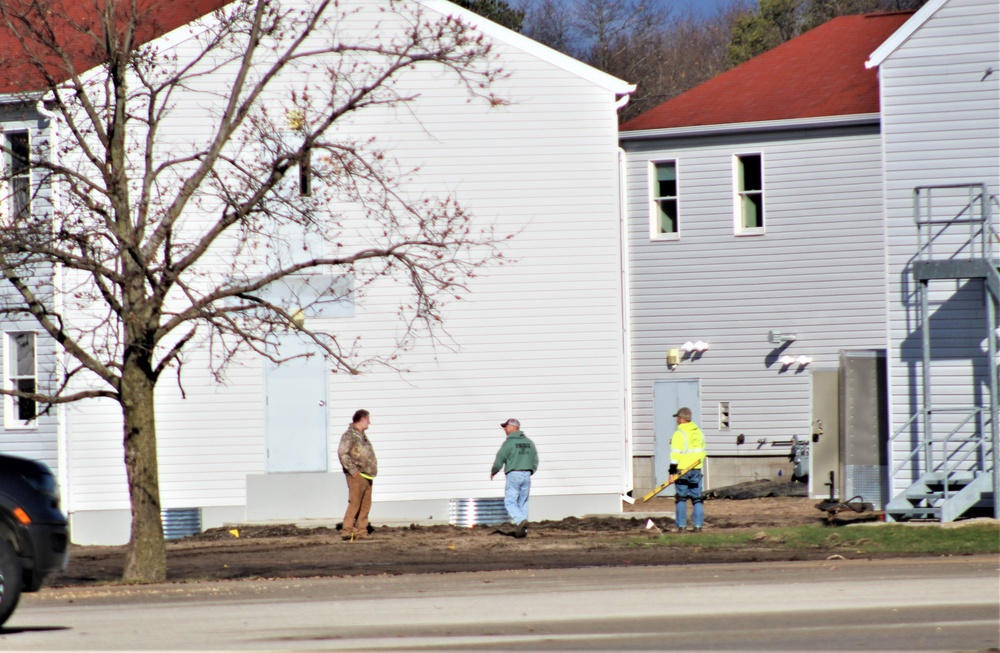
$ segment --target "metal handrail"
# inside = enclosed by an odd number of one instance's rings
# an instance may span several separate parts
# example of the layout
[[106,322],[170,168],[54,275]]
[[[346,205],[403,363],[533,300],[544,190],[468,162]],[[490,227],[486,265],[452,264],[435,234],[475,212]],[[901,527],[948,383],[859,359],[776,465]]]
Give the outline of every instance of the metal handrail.
[[[915,414],[889,438],[890,444],[916,420],[926,413],[951,413],[969,411],[965,418],[943,439],[937,439],[933,437],[933,433],[925,434],[925,438],[896,466],[892,470],[891,476],[895,476],[905,465],[913,460],[916,455],[924,451],[925,445],[946,444],[951,441],[952,437],[975,416],[983,412],[983,407],[972,407],[971,412],[968,406],[956,407],[935,408],[929,411],[922,411]],[[930,460],[924,460],[923,469],[925,473],[936,471],[939,465],[932,469]],[[981,435],[979,438],[971,437],[955,442],[966,443],[974,443],[982,439]],[[890,445],[890,453],[892,449]]]
[[[917,227],[917,260],[933,258],[933,242],[953,225],[968,224],[970,229],[967,243],[969,247],[969,258],[973,259],[987,256],[989,242],[986,231],[993,232],[990,216],[988,198],[994,197],[989,195],[985,184],[981,183],[928,186],[919,186],[914,188],[914,221]],[[933,219],[933,190],[969,189],[969,195],[966,203],[955,216],[945,219]],[[936,233],[927,235],[926,241],[923,227],[942,226]],[[981,253],[977,256],[975,244],[979,241]],[[927,219],[923,218],[922,208],[927,210]],[[979,205],[978,218],[974,211],[977,204]],[[982,225],[981,229],[975,229],[975,225]],[[963,217],[967,212],[969,217]],[[979,190],[974,194],[973,189]],[[965,244],[960,249],[965,249]]]
[[[977,450],[977,447],[973,447],[967,450],[965,454],[959,460],[952,462],[953,455],[962,449],[964,444],[974,443],[978,442],[981,446],[982,440],[982,435],[978,438],[969,438],[957,441],[960,446],[953,454],[947,454],[946,445],[950,442],[952,437],[976,415],[982,413],[982,408],[976,407],[973,411],[968,414],[962,422],[961,422],[940,442],[942,446],[942,462],[932,470],[928,467],[928,471],[937,471],[943,467],[943,473],[945,482],[943,484],[943,497],[946,501],[950,496],[950,486],[947,481],[951,475],[958,467],[963,462],[967,459],[969,455]],[[935,442],[932,437],[931,444]]]

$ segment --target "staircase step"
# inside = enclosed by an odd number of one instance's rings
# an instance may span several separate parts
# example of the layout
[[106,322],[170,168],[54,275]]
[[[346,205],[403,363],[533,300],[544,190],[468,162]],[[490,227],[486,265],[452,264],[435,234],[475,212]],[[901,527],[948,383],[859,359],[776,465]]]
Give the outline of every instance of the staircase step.
[[893,508],[885,510],[893,517],[909,517],[938,518],[941,512],[940,508],[934,507],[914,507],[912,508]]
[[921,480],[927,484],[943,484],[946,479],[950,485],[960,484],[964,485],[973,481],[976,477],[974,473],[968,472],[954,472],[949,474],[935,472],[922,475]]
[[[905,496],[906,499],[912,501],[919,501],[923,500],[930,501],[943,500],[945,495],[943,491],[937,492],[929,492],[917,493],[919,492],[907,493]],[[953,490],[949,492],[949,496],[955,495],[957,491]]]

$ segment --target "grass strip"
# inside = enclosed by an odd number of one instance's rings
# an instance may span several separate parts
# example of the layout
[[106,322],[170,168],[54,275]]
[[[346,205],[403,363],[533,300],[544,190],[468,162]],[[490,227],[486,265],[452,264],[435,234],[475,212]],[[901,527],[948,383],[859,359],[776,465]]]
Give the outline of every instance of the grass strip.
[[877,553],[929,555],[1000,554],[1000,523],[977,523],[956,527],[943,527],[936,525],[881,524],[868,526],[836,527],[817,525],[772,528],[753,530],[668,534],[653,538],[630,538],[629,545],[643,548],[653,546],[732,549],[761,547],[833,552],[846,551],[857,554]]

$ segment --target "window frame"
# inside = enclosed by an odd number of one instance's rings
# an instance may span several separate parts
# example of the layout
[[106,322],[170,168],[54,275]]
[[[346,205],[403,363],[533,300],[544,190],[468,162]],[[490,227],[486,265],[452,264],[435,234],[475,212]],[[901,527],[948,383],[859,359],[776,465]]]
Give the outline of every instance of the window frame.
[[[733,172],[732,176],[734,205],[734,234],[738,236],[757,236],[766,234],[766,222],[765,161],[765,157],[763,151],[738,153],[733,155]],[[756,156],[760,162],[760,189],[748,191],[743,187],[742,179],[743,175],[744,159]],[[746,224],[744,207],[746,198],[750,193],[760,197],[760,214],[759,218],[760,226],[756,227],[747,227]]]
[[[26,217],[30,218],[32,214],[32,180],[31,149],[32,139],[30,129],[18,129],[9,131],[3,133],[2,181],[3,185],[3,199],[0,215],[7,224],[12,224],[21,213],[14,205],[16,201],[15,180],[17,179],[26,181]],[[15,175],[13,138],[23,136],[27,145],[24,170]]]
[[[38,332],[29,330],[12,330],[3,332],[3,389],[8,390],[14,389],[18,382],[29,379],[33,381],[34,390],[37,394],[38,374]],[[37,428],[38,418],[38,403],[33,400],[24,399],[4,394],[4,427],[9,430],[31,430]],[[16,359],[16,337],[23,334],[30,335],[32,344],[31,375],[19,374],[14,366]],[[33,416],[26,420],[20,418],[20,404],[22,402],[29,402],[32,407]]]
[[[648,169],[649,209],[649,219],[650,239],[660,241],[674,241],[681,239],[681,223],[679,206],[680,202],[679,197],[679,161],[675,158],[650,160]],[[674,173],[675,194],[671,196],[662,196],[657,194],[659,189],[658,176],[658,169],[661,164],[672,164]],[[659,211],[660,202],[665,200],[673,200],[675,208],[675,214],[676,229],[672,232],[666,232],[660,231]]]

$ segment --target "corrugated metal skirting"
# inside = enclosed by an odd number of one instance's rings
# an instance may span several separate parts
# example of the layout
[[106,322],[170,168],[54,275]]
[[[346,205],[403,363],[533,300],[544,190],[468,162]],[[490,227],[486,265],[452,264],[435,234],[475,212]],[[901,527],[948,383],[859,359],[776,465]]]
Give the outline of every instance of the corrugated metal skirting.
[[470,527],[478,525],[494,525],[511,521],[502,498],[469,498],[465,499],[449,499],[449,523],[455,526],[464,527]]
[[161,514],[165,539],[170,540],[180,539],[201,532],[201,508],[174,508],[172,509],[162,509]]

